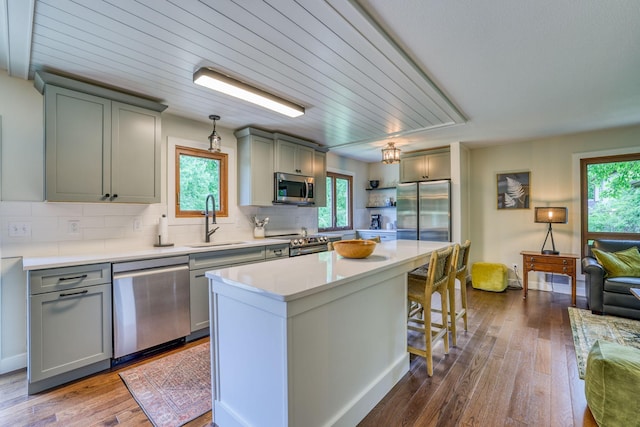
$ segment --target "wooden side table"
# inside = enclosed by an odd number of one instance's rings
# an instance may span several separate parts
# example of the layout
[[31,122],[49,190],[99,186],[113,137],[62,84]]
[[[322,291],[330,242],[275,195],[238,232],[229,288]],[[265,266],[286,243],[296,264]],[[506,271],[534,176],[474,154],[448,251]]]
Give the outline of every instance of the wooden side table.
[[526,299],[528,291],[528,272],[533,271],[562,274],[570,277],[571,281],[572,292],[571,297],[572,305],[576,307],[576,260],[579,259],[579,255],[573,254],[566,254],[562,253],[558,255],[542,254],[540,252],[526,251],[522,251],[521,254],[523,257],[523,289],[524,293],[523,298]]

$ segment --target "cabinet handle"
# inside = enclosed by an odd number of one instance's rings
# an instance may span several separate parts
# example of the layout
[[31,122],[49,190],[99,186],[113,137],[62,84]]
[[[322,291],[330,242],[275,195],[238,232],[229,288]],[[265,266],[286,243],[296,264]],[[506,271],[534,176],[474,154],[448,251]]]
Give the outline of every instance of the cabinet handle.
[[86,289],[81,291],[68,293],[60,293],[59,296],[61,297],[65,297],[77,295],[80,295],[88,293],[88,290]]
[[103,200],[106,199],[110,198],[110,193],[106,193],[102,198]]
[[58,278],[59,283],[61,281],[77,280],[81,280],[86,278],[89,276],[86,274],[82,274],[84,275],[69,277],[62,277]]
[[205,274],[200,274],[198,275],[194,276],[197,278],[205,277]]
[[118,197],[118,196],[119,195],[115,194],[111,197],[111,201],[112,200]]
[[274,250],[274,254],[279,256],[282,255],[282,250],[280,249],[276,250]]
[[563,264],[566,265],[567,265],[567,260],[563,260]]

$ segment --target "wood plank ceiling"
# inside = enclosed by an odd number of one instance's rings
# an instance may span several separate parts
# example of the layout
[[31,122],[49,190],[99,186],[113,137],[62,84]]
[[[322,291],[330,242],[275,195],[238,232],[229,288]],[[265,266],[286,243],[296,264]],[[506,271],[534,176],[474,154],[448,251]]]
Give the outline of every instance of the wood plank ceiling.
[[[237,0],[94,0],[89,2],[65,0],[36,0],[29,75],[40,69],[71,74],[157,99],[169,105],[167,112],[203,121],[211,114],[221,115],[219,125],[231,129],[252,126],[289,133],[333,148],[379,141],[381,146],[388,138],[465,122],[465,118],[432,82],[425,71],[419,68],[355,1],[335,0]],[[193,84],[193,73],[202,66],[209,66],[305,107],[306,115],[291,119]]]

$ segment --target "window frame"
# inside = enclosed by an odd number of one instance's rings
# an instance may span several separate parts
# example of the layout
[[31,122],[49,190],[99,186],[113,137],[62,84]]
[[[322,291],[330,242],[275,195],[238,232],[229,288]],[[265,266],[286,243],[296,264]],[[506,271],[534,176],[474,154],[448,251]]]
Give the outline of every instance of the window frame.
[[[353,176],[334,172],[326,171],[326,177],[331,179],[331,185],[332,203],[331,210],[332,214],[331,223],[332,226],[327,228],[322,228],[318,227],[318,232],[325,232],[338,231],[353,230],[353,214],[354,210],[353,201],[354,197],[353,193],[354,189],[353,184]],[[336,227],[336,178],[347,180],[349,189],[348,212],[348,219],[349,225],[344,227]],[[327,189],[327,196],[329,193],[329,189]]]
[[581,254],[583,258],[586,254],[586,249],[588,242],[597,239],[628,240],[640,240],[640,233],[599,232],[589,232],[588,227],[588,191],[587,168],[588,165],[604,163],[609,163],[629,161],[640,161],[640,152],[636,153],[631,153],[596,157],[580,158],[580,204],[581,222],[580,226],[581,230]]
[[175,159],[175,177],[174,186],[175,202],[174,206],[175,218],[199,218],[203,216],[203,211],[182,211],[179,206],[180,198],[180,156],[185,155],[219,161],[220,165],[219,195],[220,205],[216,207],[216,217],[229,217],[228,187],[228,154],[221,152],[211,152],[207,150],[177,145],[176,144],[174,153]]

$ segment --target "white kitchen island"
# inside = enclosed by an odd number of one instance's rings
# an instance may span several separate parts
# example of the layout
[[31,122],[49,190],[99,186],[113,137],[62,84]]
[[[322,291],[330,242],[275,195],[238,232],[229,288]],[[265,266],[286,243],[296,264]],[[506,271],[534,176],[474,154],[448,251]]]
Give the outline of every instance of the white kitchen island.
[[207,272],[210,290],[213,419],[218,426],[355,426],[409,370],[409,358],[406,348],[406,273],[427,262],[432,251],[445,247],[451,243],[398,240],[378,244],[373,254],[365,259],[344,259],[334,251],[216,270]]

